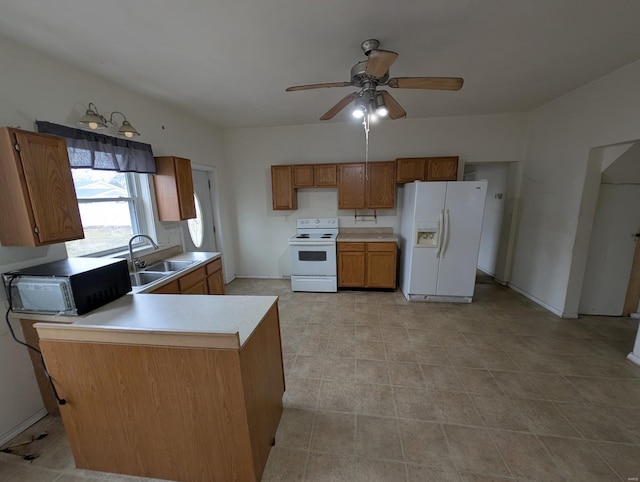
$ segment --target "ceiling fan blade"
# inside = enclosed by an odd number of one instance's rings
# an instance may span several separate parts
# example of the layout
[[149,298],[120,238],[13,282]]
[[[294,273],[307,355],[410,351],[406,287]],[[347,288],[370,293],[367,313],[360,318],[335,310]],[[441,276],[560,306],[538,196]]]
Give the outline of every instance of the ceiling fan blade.
[[323,115],[320,118],[320,120],[327,120],[331,119],[343,109],[357,97],[357,93],[355,92],[346,96],[337,103]]
[[406,112],[389,92],[382,90],[378,92],[382,93],[388,113],[390,119],[394,120],[406,117],[407,113]]
[[451,90],[456,91],[461,89],[464,81],[462,78],[450,77],[398,77],[389,79],[386,85],[392,88],[423,89],[444,90]]
[[322,88],[339,87],[344,87],[351,86],[351,82],[335,82],[331,83],[312,84],[304,85],[294,86],[286,88],[286,92],[291,92],[296,91],[316,89]]
[[398,54],[394,52],[382,50],[371,50],[368,55],[368,60],[365,72],[368,75],[375,77],[381,77],[385,75],[398,56]]

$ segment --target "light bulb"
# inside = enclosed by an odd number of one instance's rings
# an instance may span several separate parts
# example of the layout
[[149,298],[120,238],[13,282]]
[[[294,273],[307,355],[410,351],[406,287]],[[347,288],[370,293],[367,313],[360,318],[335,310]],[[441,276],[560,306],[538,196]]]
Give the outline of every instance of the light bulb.
[[125,137],[130,138],[132,138],[133,137],[133,133],[129,131],[128,131],[124,133]]
[[97,129],[98,125],[96,122],[89,122],[88,125],[89,128],[93,129]]
[[386,117],[388,114],[388,112],[387,108],[383,105],[376,108],[376,114],[381,117]]
[[369,115],[369,121],[373,122],[377,122],[378,118],[378,117],[375,112],[371,112]]
[[356,108],[352,113],[352,115],[356,118],[361,118],[364,116],[364,112],[360,109]]

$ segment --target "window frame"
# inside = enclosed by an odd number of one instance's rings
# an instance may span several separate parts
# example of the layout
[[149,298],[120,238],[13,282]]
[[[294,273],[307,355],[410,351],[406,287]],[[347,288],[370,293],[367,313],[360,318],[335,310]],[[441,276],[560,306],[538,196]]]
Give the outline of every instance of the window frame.
[[[97,198],[77,198],[78,205],[85,204],[91,204],[109,202],[127,202],[129,206],[129,211],[131,222],[132,232],[135,234],[150,234],[149,226],[146,218],[145,201],[143,194],[142,183],[142,176],[148,177],[149,175],[144,173],[126,172],[119,172],[119,174],[124,174],[127,191],[129,196],[125,197]],[[103,257],[130,250],[128,245],[123,245],[104,250],[79,255],[79,257]],[[143,241],[138,238],[131,246],[135,249],[145,244]]]

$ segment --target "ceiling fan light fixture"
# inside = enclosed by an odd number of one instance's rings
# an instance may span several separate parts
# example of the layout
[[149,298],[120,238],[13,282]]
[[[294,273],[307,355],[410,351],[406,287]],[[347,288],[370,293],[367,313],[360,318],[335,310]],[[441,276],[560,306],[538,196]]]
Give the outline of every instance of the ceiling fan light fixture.
[[388,114],[388,110],[385,103],[382,93],[378,92],[377,94],[376,92],[375,103],[375,112],[378,116],[382,117],[386,117]]
[[355,100],[354,105],[354,111],[353,109],[352,114],[355,118],[359,119],[363,117],[367,111],[367,108],[365,103],[361,96],[359,97]]

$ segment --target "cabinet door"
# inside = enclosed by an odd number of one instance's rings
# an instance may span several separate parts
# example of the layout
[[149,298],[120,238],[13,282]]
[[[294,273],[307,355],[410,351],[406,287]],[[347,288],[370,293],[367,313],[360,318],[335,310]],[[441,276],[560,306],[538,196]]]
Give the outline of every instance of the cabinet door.
[[294,188],[303,187],[314,187],[314,165],[293,165],[293,182]]
[[417,181],[421,181],[425,179],[425,158],[400,158],[396,160],[396,183],[405,183]]
[[20,157],[33,216],[33,229],[35,236],[35,245],[48,244],[84,238],[83,230],[65,142],[62,138],[41,134],[22,131],[16,131],[16,140],[20,150]]
[[153,294],[180,294],[180,290],[179,285],[177,280],[174,280],[150,292]]
[[182,220],[191,219],[196,217],[196,213],[194,197],[194,188],[190,160],[181,158],[175,158],[175,163],[176,181],[178,197],[178,202],[180,210],[180,215]]
[[438,158],[427,158],[427,166],[426,181],[456,181],[457,179],[458,157],[442,157]]
[[396,176],[395,175],[395,161],[389,161],[387,162],[377,162],[368,164],[367,195],[367,207],[371,209],[392,209],[395,205]]
[[224,295],[224,284],[223,280],[222,271],[220,270],[211,275],[207,279],[208,294],[213,295]]
[[353,164],[339,164],[338,189],[338,209],[363,209],[366,207],[365,196],[365,167],[364,163],[357,163]]
[[295,193],[293,185],[293,173],[291,165],[282,165],[278,166],[271,166],[272,190],[272,204],[273,210],[292,210],[297,208],[297,205]]
[[179,221],[196,217],[192,174],[189,160],[171,156],[155,157],[157,172],[153,177],[159,217],[160,221]]
[[321,164],[319,165],[315,165],[314,168],[315,186],[320,187],[337,187],[337,164]]
[[181,291],[181,294],[185,295],[194,294],[208,294],[208,290],[206,280],[202,280],[202,281],[191,287],[183,291]]
[[368,243],[367,258],[367,278],[366,287],[389,288],[395,288],[396,284],[396,255],[395,246],[393,251],[379,251],[368,249],[378,243]]
[[365,251],[338,251],[338,286],[343,287],[365,287]]

